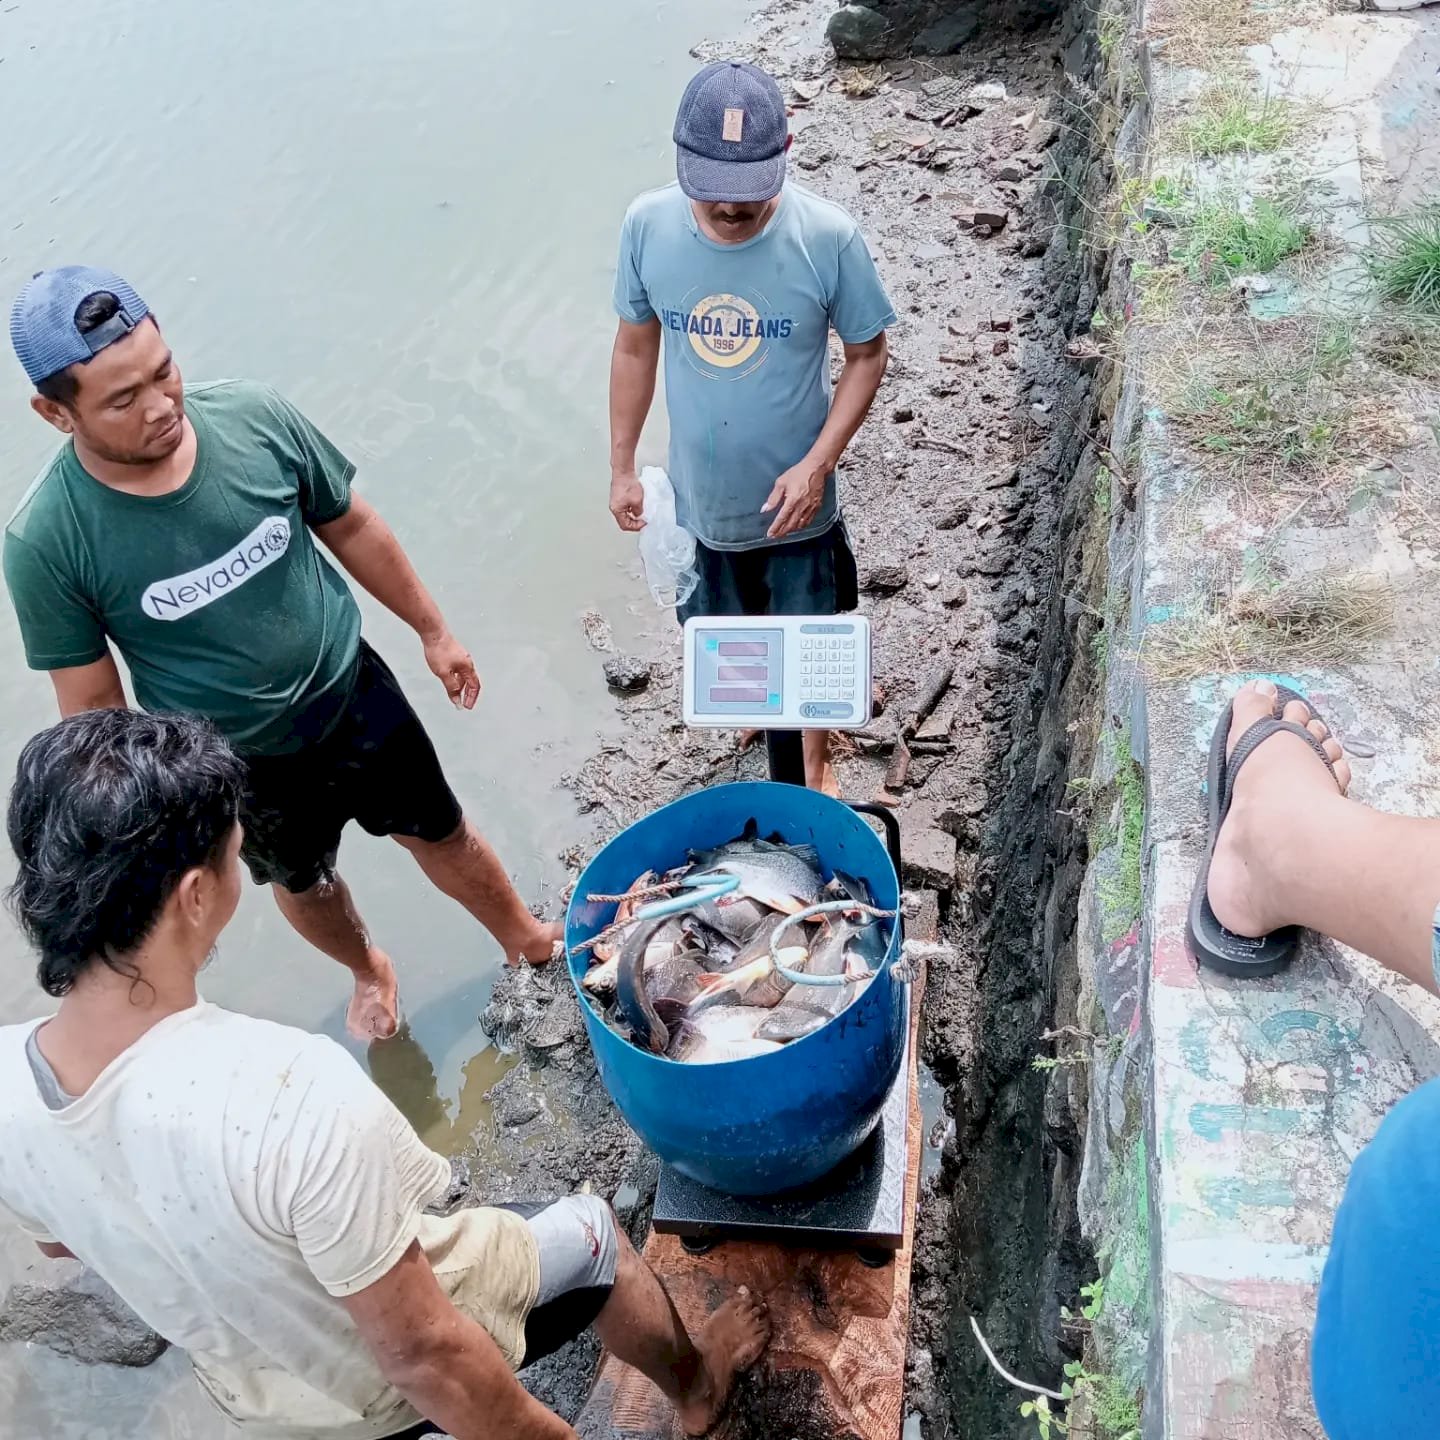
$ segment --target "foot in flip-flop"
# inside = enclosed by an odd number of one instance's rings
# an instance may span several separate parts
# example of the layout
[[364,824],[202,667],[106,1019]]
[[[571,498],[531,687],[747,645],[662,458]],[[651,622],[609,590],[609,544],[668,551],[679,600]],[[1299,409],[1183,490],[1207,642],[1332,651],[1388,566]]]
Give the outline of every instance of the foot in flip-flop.
[[1254,977],[1273,975],[1290,962],[1298,945],[1300,931],[1275,912],[1273,894],[1262,878],[1265,847],[1274,845],[1298,794],[1315,785],[1347,791],[1351,774],[1341,746],[1308,702],[1295,692],[1262,680],[1244,685],[1220,717],[1212,737],[1207,766],[1207,845],[1188,908],[1187,935],[1198,962],[1231,975]]

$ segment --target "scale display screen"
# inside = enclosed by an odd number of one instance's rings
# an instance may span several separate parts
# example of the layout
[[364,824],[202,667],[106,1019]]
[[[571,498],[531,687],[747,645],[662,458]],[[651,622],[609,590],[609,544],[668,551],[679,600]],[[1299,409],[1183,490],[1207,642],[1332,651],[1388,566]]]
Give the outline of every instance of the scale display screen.
[[726,717],[742,714],[779,715],[782,708],[782,686],[784,671],[784,630],[778,629],[737,630],[729,627],[722,629],[697,629],[694,639],[695,676],[694,703],[698,714]]

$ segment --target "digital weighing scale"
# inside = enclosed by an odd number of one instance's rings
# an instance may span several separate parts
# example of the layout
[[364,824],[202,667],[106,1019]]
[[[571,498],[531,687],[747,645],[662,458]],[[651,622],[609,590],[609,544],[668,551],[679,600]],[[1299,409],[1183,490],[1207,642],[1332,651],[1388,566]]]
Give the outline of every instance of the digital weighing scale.
[[683,718],[688,726],[775,730],[860,728],[870,720],[871,673],[869,620],[864,616],[692,617],[684,625]]
[[[764,730],[772,780],[804,784],[800,731],[861,728],[871,719],[871,631],[867,617],[848,615],[693,617],[684,624],[683,673],[683,719],[688,726]],[[868,1263],[883,1263],[903,1241],[911,1042],[908,1038],[900,1069],[872,1136],[840,1167],[808,1189],[778,1197],[734,1197],[710,1189],[662,1164],[652,1219],[655,1232],[681,1236],[688,1247],[701,1251],[725,1238],[763,1238],[793,1245],[854,1247]],[[875,806],[853,806],[884,821],[898,871],[898,836],[889,836],[895,818]]]

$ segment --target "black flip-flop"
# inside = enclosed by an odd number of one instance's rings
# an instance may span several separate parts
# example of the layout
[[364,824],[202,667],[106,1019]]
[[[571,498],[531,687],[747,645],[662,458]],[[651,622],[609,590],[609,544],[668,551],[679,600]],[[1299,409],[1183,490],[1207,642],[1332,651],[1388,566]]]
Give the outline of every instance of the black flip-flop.
[[1318,714],[1305,697],[1284,686],[1279,686],[1272,716],[1258,721],[1246,730],[1227,757],[1227,743],[1233,717],[1233,703],[1226,706],[1213,732],[1207,763],[1207,843],[1192,892],[1187,919],[1187,938],[1199,964],[1235,977],[1260,978],[1276,974],[1291,962],[1299,943],[1300,927],[1287,926],[1260,937],[1245,937],[1230,932],[1218,920],[1209,903],[1207,891],[1210,866],[1219,834],[1232,802],[1235,778],[1242,766],[1267,739],[1282,731],[1298,735],[1314,749],[1333,775],[1334,767],[1320,742],[1304,726],[1279,718],[1287,704],[1297,700],[1305,703],[1313,719]]

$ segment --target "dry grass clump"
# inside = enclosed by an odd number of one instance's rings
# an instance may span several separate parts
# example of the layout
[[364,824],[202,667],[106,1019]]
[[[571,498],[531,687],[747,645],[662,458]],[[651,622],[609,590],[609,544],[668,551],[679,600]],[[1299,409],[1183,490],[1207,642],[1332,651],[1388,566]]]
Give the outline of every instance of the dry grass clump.
[[1266,584],[1246,583],[1216,601],[1204,615],[1167,623],[1147,635],[1144,666],[1157,681],[1186,681],[1202,675],[1281,666],[1303,667],[1363,660],[1371,646],[1387,633],[1393,617],[1393,591],[1379,576],[1321,576],[1290,578]]
[[1266,7],[1243,0],[1155,0],[1147,9],[1147,38],[1166,41],[1162,57],[1166,64],[1212,68],[1218,56],[1264,42],[1277,32],[1299,22],[1306,9],[1302,3],[1279,3]]
[[842,71],[839,76],[839,89],[848,97],[854,99],[866,98],[877,93],[888,78],[886,69],[882,64],[864,66],[853,66]]
[[1229,479],[1239,495],[1314,491],[1345,474],[1354,463],[1389,449],[1405,438],[1392,405],[1380,387],[1358,381],[1353,371],[1349,331],[1324,321],[1301,320],[1226,330],[1222,325],[1207,326],[1173,351],[1162,383],[1168,427],[1187,447],[1187,459],[1201,475]]

